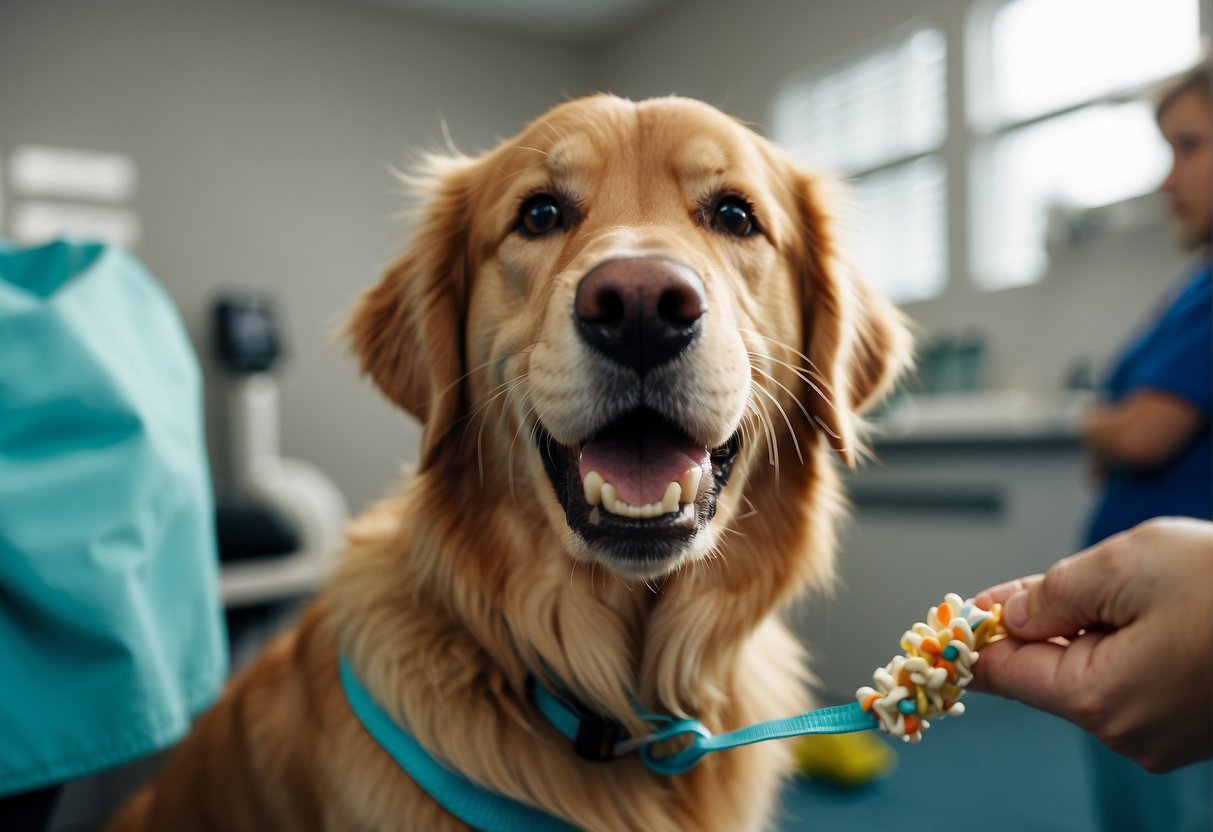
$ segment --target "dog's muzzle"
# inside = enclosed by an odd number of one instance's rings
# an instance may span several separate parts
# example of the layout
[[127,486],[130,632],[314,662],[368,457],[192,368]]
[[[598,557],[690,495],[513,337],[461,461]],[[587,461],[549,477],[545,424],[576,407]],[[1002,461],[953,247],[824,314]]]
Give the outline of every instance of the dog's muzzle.
[[571,442],[556,442],[540,420],[536,434],[543,463],[570,528],[597,559],[633,575],[663,572],[690,550],[692,542],[714,517],[717,497],[729,477],[738,449],[737,435],[716,448],[695,437],[684,402],[695,396],[678,396],[680,384],[693,384],[692,355],[707,326],[708,309],[704,281],[694,269],[677,261],[655,257],[609,259],[595,266],[579,280],[572,308],[574,327],[592,360],[585,382],[595,393],[589,399],[600,402],[590,420],[593,430]]

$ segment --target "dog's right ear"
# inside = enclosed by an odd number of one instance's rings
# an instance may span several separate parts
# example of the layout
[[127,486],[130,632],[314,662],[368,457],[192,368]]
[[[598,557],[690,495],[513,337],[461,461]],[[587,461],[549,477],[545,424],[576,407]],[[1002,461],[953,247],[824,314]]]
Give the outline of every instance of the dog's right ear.
[[475,161],[465,157],[432,157],[422,175],[410,180],[423,200],[419,220],[404,256],[389,268],[379,282],[359,297],[344,328],[364,375],[369,375],[389,398],[423,423],[419,470],[428,467],[463,407],[461,382],[465,371],[463,323],[470,283],[467,248],[468,211],[473,188]]

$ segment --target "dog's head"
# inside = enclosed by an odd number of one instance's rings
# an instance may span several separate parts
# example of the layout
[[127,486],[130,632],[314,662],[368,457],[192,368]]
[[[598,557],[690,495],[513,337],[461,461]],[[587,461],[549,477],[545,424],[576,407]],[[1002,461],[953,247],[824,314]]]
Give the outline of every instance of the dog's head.
[[[746,485],[756,478],[772,480],[783,466],[811,467],[828,444],[850,464],[859,445],[857,413],[885,391],[906,360],[909,343],[898,314],[843,264],[830,230],[828,184],[797,168],[766,140],[706,104],[675,98],[638,102],[600,95],[563,104],[496,149],[477,158],[434,159],[424,179],[427,201],[408,253],[360,300],[348,327],[366,372],[388,396],[424,423],[420,469],[447,466],[465,479],[489,469],[513,478],[483,477],[485,499],[531,500],[542,506],[573,560],[595,562],[628,576],[653,577],[712,553],[722,530],[747,510]],[[510,494],[517,477],[529,479],[533,487]]]

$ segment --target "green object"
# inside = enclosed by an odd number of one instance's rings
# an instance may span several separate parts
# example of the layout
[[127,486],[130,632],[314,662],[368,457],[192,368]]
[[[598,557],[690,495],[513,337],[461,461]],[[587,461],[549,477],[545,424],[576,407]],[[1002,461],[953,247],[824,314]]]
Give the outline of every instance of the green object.
[[0,241],[0,655],[4,669],[0,690],[0,796],[60,782],[145,755],[182,737],[193,715],[213,701],[226,675],[227,659],[218,581],[212,498],[204,444],[200,370],[174,306],[149,273],[128,253],[110,246],[63,241],[25,250]]
[[896,766],[897,760],[895,751],[879,738],[869,733],[807,735],[797,740],[794,749],[798,770],[805,776],[843,787],[858,787],[891,773]]

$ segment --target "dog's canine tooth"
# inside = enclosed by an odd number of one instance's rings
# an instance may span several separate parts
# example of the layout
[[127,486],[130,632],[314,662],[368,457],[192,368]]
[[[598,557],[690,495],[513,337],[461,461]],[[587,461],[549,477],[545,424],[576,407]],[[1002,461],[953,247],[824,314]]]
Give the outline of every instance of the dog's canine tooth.
[[702,470],[698,466],[687,471],[678,483],[681,488],[680,501],[693,502],[697,497],[702,475]]
[[602,491],[604,480],[602,476],[596,471],[591,471],[585,477],[583,481],[584,494],[587,504],[594,506],[601,504],[602,500]]
[[602,507],[607,511],[613,514],[620,514],[623,513],[619,510],[620,504],[616,487],[610,483],[604,482],[601,487],[600,494]]

